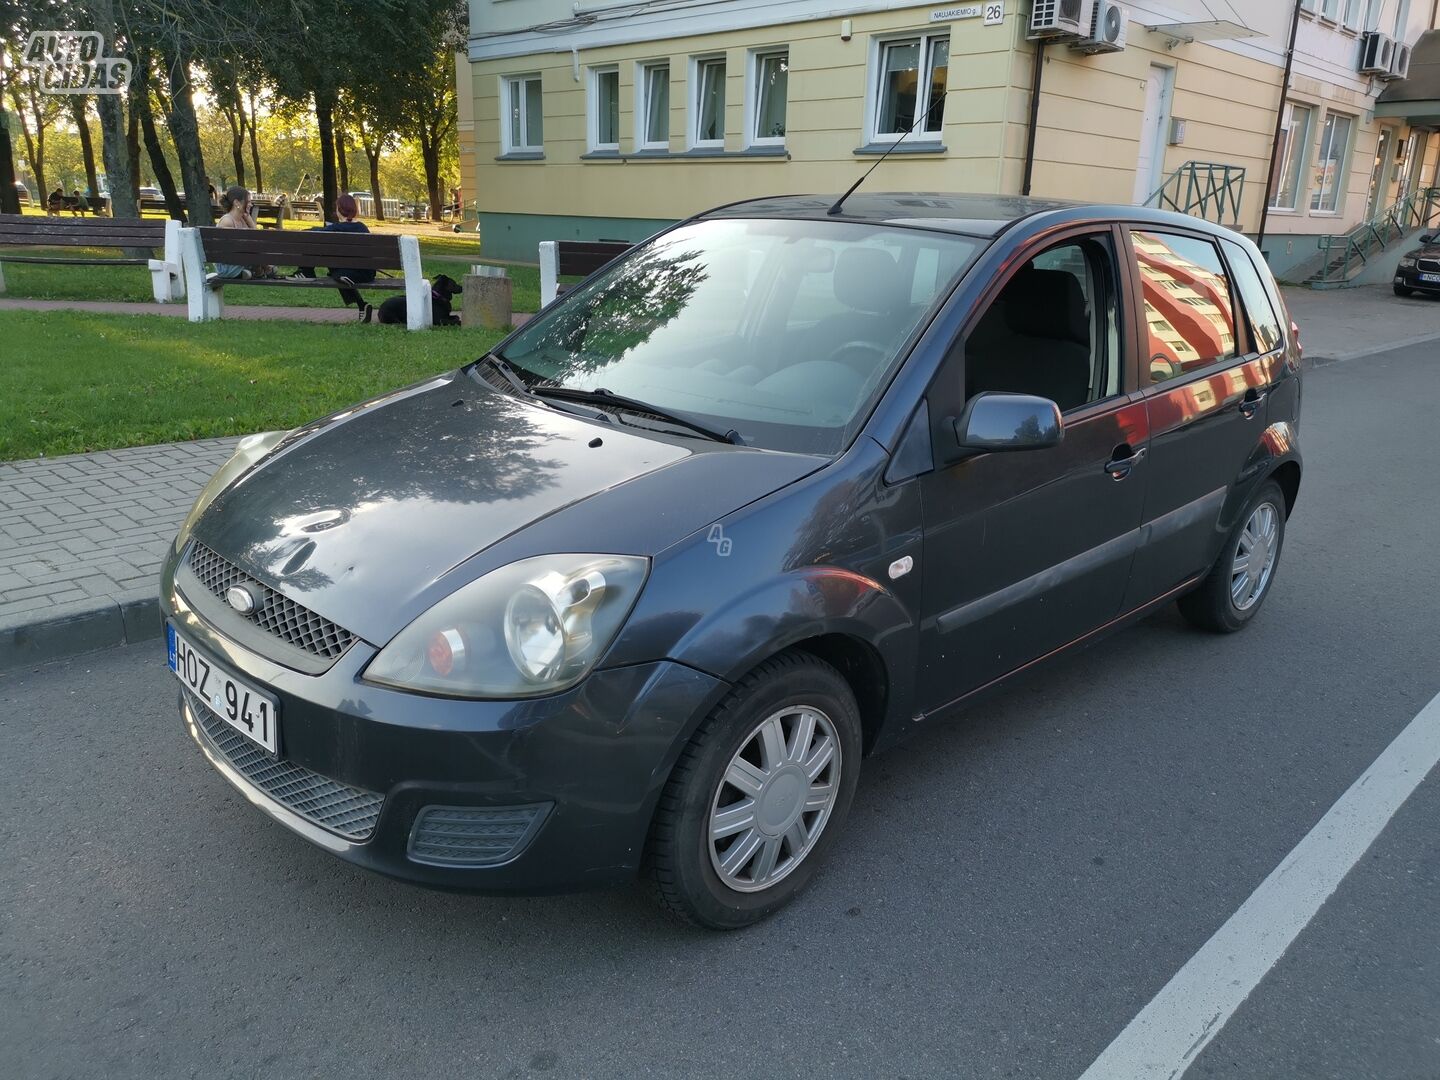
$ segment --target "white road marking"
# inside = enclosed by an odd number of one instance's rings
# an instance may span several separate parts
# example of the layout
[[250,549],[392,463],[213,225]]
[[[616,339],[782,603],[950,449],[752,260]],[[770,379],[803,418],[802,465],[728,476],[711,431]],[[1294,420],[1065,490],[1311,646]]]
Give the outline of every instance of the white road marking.
[[1409,796],[1440,759],[1440,698],[1439,694],[1427,704],[1239,908],[1129,1024],[1083,1074],[1080,1080],[1174,1080],[1184,1073],[1311,920]]

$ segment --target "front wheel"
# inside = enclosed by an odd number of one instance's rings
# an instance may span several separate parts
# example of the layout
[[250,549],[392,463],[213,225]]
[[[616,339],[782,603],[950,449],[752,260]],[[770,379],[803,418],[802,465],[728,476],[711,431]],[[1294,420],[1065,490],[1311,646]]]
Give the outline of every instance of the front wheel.
[[1183,616],[1201,628],[1217,632],[1233,632],[1242,628],[1254,617],[1268,594],[1279,560],[1285,532],[1285,498],[1278,485],[1272,479],[1264,484],[1246,507],[1209,574],[1195,590],[1179,599],[1178,606]]
[[855,790],[861,756],[861,724],[854,696],[842,676],[831,665],[798,651],[770,659],[746,676],[703,723],[682,753],[662,796],[651,835],[650,867],[662,907],[684,922],[719,930],[737,929],[758,921],[792,900],[810,882],[842,825]]

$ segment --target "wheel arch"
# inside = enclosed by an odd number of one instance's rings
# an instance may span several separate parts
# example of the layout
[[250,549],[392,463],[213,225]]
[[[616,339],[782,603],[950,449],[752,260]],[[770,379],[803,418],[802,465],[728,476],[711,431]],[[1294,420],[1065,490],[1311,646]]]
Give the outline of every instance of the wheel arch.
[[1287,520],[1293,511],[1298,494],[1302,470],[1299,462],[1292,458],[1281,462],[1269,475],[1268,479],[1274,480],[1280,487],[1285,498]]

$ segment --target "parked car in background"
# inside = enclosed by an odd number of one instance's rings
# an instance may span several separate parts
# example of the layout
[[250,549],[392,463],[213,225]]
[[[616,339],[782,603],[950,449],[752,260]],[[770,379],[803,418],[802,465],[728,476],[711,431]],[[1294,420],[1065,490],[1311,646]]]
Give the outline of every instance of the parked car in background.
[[[740,928],[786,904],[845,843],[842,828],[865,758],[1061,650],[1092,642],[1174,600],[1197,627],[1229,633],[1249,625],[1270,593],[1299,484],[1300,339],[1260,252],[1238,233],[1189,217],[1143,208],[992,197],[856,194],[762,199],[724,207],[661,232],[572,289],[476,362],[292,431],[251,436],[203,490],[162,569],[160,599],[185,727],[215,768],[273,819],[343,859],[418,883],[499,893],[591,888],[648,873],[666,910],[707,928]],[[1219,661],[1196,639],[1196,669]]]
[[1398,297],[1410,297],[1417,291],[1429,294],[1440,294],[1440,234],[1425,234],[1420,237],[1420,246],[1403,254],[1398,262],[1394,278],[1394,292]]

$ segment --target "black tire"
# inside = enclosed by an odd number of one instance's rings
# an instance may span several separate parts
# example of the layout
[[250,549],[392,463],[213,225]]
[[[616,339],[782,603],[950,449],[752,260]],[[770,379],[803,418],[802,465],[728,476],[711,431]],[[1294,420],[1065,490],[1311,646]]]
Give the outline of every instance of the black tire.
[[1394,286],[1394,293],[1397,297],[1406,298],[1413,296],[1415,289],[1398,284]]
[[[1286,521],[1286,500],[1278,484],[1271,480],[1263,484],[1240,514],[1211,571],[1197,588],[1179,599],[1178,606],[1182,615],[1197,627],[1214,632],[1228,633],[1240,630],[1257,614],[1271,590],[1283,550]],[[1261,507],[1268,504],[1274,512],[1275,534],[1270,546],[1274,553],[1273,561],[1258,594],[1243,607],[1238,606],[1231,590],[1236,553],[1249,522]]]
[[[683,923],[718,930],[732,930],[751,925],[792,901],[814,876],[843,825],[853,797],[860,768],[862,729],[858,708],[848,683],[832,666],[804,652],[791,651],[769,659],[741,680],[699,727],[681,755],[661,796],[650,836],[649,868],[662,908]],[[773,884],[758,891],[740,891],[725,883],[712,861],[709,825],[727,769],[767,719],[794,705],[815,709],[829,721],[839,750],[838,761],[829,774],[836,795],[813,840],[793,867]]]

